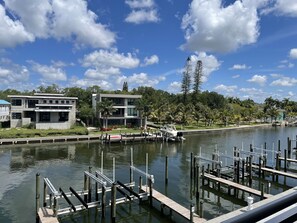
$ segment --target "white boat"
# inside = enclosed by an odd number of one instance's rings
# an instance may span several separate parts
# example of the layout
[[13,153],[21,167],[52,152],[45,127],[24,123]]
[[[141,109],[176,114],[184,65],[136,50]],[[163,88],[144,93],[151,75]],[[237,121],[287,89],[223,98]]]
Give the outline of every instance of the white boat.
[[181,141],[186,139],[183,137],[183,133],[182,132],[178,132],[176,129],[175,125],[171,124],[167,124],[163,126],[160,129],[160,131],[164,137],[167,141]]

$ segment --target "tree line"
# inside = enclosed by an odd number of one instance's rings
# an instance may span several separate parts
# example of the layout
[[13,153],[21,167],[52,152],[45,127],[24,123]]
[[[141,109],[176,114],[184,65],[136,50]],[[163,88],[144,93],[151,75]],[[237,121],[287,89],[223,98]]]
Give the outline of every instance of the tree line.
[[[101,124],[98,121],[98,110],[96,114],[92,107],[92,94],[104,93],[127,94],[138,94],[143,96],[138,102],[136,106],[142,117],[151,121],[158,123],[175,123],[192,127],[222,125],[226,126],[231,124],[238,125],[243,123],[262,122],[271,121],[277,119],[280,109],[286,114],[286,118],[292,118],[297,117],[297,102],[291,100],[287,98],[280,100],[270,97],[265,99],[264,103],[257,103],[250,99],[242,100],[236,97],[226,97],[216,92],[205,91],[201,92],[198,87],[196,91],[188,91],[187,93],[175,94],[162,90],[150,87],[141,86],[128,91],[128,83],[125,82],[122,90],[112,91],[107,91],[100,88],[100,86],[91,86],[87,88],[74,87],[62,88],[55,84],[48,86],[41,86],[34,90],[22,92],[14,89],[0,90],[0,99],[8,100],[7,95],[32,95],[37,92],[48,93],[59,93],[69,97],[77,97],[77,111],[78,109],[77,117],[84,121],[89,126],[97,126]],[[111,113],[107,108],[107,106],[112,107],[112,103],[103,103],[96,106],[104,112],[106,117]]]

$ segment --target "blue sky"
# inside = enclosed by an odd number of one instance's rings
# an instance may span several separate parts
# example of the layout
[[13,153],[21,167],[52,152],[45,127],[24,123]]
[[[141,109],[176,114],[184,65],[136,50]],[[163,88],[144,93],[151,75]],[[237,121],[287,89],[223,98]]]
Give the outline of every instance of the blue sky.
[[297,71],[297,0],[243,0],[239,1],[221,0],[87,0],[0,0],[0,90],[11,88],[21,90],[31,90],[43,85],[57,84],[62,87],[85,87],[97,85],[106,90],[114,90],[121,89],[124,81],[127,81],[130,89],[140,86],[148,86],[179,94],[183,68],[189,55],[194,65],[200,59],[203,64],[203,79],[202,90],[216,91],[223,95],[237,97],[244,99],[250,98],[261,103],[269,96],[279,99],[288,98],[297,101]]

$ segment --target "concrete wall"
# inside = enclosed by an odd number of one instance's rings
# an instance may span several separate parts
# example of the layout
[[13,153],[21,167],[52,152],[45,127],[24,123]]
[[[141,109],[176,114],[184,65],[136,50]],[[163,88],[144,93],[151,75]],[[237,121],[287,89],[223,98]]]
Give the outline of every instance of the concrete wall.
[[66,122],[60,122],[58,123],[36,123],[36,129],[70,129],[71,126],[70,123]]

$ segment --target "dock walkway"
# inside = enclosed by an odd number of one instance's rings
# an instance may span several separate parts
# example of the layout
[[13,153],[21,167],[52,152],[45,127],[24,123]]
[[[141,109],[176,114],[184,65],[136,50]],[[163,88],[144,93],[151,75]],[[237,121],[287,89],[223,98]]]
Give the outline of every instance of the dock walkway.
[[[205,172],[204,177],[213,181],[221,183],[243,191],[261,197],[261,191],[245,186],[225,179],[206,173]],[[264,193],[263,196],[265,198],[269,198],[273,196],[274,195]]]
[[[281,175],[287,177],[294,178],[292,179],[297,179],[297,175],[293,173],[286,172],[273,169],[264,167],[261,167],[261,170],[264,171],[274,174]],[[253,168],[258,169],[259,169],[259,166],[255,165],[252,165]]]
[[[159,202],[175,212],[186,219],[190,221],[190,210],[184,207],[179,204],[161,193],[154,189],[152,194],[153,198]],[[201,223],[206,222],[206,220],[202,218],[200,218],[197,214],[193,213],[193,222],[196,223]]]
[[54,216],[52,209],[47,208],[43,207],[39,209],[38,214],[39,218],[39,222],[44,223],[59,223],[58,218]]

